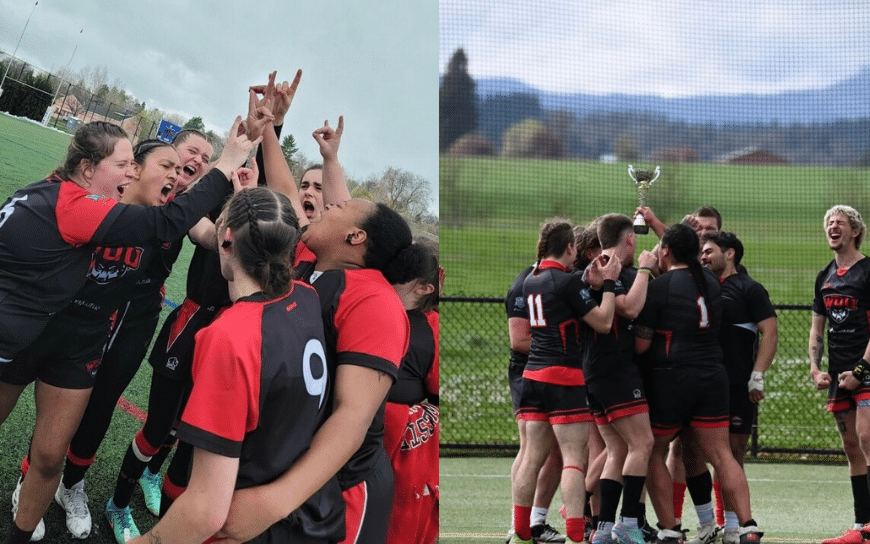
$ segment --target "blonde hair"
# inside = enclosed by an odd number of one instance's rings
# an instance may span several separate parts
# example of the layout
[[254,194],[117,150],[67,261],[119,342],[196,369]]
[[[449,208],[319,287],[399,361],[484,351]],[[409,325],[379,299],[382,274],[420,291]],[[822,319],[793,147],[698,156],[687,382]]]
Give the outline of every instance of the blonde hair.
[[826,212],[823,223],[823,228],[827,230],[827,224],[832,215],[841,215],[847,218],[853,231],[857,231],[858,235],[855,239],[855,245],[856,249],[860,248],[862,242],[866,231],[866,225],[860,213],[855,209],[846,205],[835,205]]

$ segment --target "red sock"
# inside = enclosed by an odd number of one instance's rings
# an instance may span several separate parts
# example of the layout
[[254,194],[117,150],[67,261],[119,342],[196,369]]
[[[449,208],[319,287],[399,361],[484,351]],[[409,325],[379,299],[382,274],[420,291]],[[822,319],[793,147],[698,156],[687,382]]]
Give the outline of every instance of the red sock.
[[518,537],[523,540],[531,540],[530,521],[531,511],[531,507],[526,507],[514,505],[514,530]]
[[673,509],[675,518],[681,519],[682,515],[685,493],[687,487],[687,483],[673,482]]
[[713,482],[713,487],[715,498],[715,513],[716,519],[718,526],[723,527],[725,523],[724,514],[724,506],[721,483],[718,481]]
[[574,542],[582,542],[585,538],[585,519],[581,517],[582,518],[568,518],[566,521],[566,535]]

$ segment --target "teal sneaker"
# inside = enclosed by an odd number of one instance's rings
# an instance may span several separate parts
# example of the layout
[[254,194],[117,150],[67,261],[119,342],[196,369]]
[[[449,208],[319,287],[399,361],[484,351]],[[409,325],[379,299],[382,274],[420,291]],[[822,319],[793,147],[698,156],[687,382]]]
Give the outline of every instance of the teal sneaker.
[[160,513],[162,482],[162,477],[160,473],[152,474],[147,467],[139,481],[144,494],[144,500],[147,508],[152,515],[158,517]]
[[611,536],[614,542],[618,544],[645,544],[644,536],[640,528],[636,527],[629,527],[621,522],[617,522],[614,526],[611,533]]
[[119,508],[114,505],[113,498],[110,497],[106,507],[106,514],[109,524],[113,531],[117,543],[122,544],[131,539],[140,535],[133,519],[130,506],[123,508]]

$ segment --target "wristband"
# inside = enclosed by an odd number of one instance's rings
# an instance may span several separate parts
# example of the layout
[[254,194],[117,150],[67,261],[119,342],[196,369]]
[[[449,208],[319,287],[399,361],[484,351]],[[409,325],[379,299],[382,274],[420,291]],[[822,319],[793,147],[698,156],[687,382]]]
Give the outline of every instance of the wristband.
[[763,392],[764,390],[764,385],[763,372],[752,371],[750,379],[748,383],[748,392],[751,392],[755,390]]
[[605,293],[613,293],[615,290],[615,280],[609,279],[605,279],[603,283],[602,292]]
[[642,273],[647,274],[651,277],[653,276],[652,268],[648,267],[641,267],[639,268],[638,269],[638,273]]
[[862,358],[856,365],[853,371],[853,376],[859,381],[863,382],[870,374],[870,363]]

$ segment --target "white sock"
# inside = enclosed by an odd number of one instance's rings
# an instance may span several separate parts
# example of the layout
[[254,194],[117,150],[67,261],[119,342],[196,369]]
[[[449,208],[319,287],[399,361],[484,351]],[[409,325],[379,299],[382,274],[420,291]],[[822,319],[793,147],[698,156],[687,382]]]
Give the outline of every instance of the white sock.
[[715,523],[715,519],[713,501],[702,505],[696,505],[695,508],[698,518],[700,525],[709,525]]
[[639,528],[638,522],[638,518],[620,517],[620,523],[624,526],[630,528]]
[[530,522],[530,526],[542,525],[546,523],[548,508],[542,507],[533,506],[531,510]]
[[739,529],[739,522],[736,513],[732,511],[724,511],[725,523],[725,528],[729,530],[735,530]]
[[597,531],[604,534],[610,534],[613,528],[614,524],[613,522],[609,522],[599,521],[597,528]]

